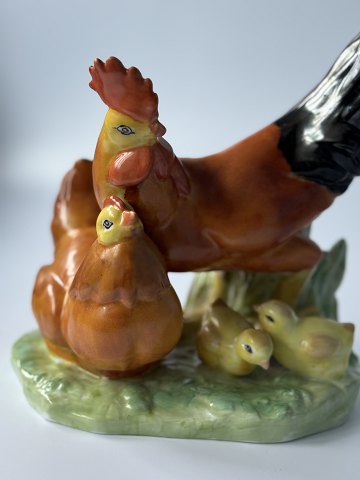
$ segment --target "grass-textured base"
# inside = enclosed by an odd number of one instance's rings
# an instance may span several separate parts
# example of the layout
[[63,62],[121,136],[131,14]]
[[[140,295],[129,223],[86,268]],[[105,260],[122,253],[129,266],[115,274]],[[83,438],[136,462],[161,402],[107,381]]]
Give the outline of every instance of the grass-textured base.
[[348,373],[339,381],[333,382],[308,380],[295,375],[279,366],[272,366],[267,372],[259,370],[247,377],[236,378],[209,368],[199,362],[191,342],[185,340],[152,371],[136,378],[117,380],[111,380],[97,377],[72,364],[56,358],[49,353],[39,333],[33,332],[20,338],[13,347],[13,364],[22,383],[26,397],[32,406],[46,418],[71,427],[98,433],[145,435],[184,438],[197,438],[255,442],[281,442],[291,440],[335,427],[343,423],[352,409],[359,389],[360,381],[358,365],[351,366]]

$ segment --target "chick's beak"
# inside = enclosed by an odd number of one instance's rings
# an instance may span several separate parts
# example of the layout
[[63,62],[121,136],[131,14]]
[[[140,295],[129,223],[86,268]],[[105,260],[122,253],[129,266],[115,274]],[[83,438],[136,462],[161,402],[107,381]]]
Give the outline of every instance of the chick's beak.
[[259,364],[263,369],[267,370],[269,368],[269,364],[270,364],[269,360],[265,361],[264,361]]
[[253,305],[253,309],[256,310],[254,311],[258,313],[260,311],[261,305],[262,304],[255,304],[257,305]]

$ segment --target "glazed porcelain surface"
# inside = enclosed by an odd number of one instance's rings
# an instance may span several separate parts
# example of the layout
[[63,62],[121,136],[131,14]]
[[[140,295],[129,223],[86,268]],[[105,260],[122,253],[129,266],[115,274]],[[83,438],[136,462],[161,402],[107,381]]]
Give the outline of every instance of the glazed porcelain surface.
[[346,374],[337,382],[307,379],[293,374],[274,364],[268,372],[258,371],[251,376],[239,378],[208,367],[200,362],[195,350],[192,335],[185,334],[179,345],[150,372],[130,379],[112,380],[95,376],[71,363],[52,357],[37,331],[21,338],[14,347],[13,354],[14,366],[23,384],[26,396],[31,405],[46,418],[72,427],[97,433],[158,436],[165,437],[211,439],[264,443],[284,442],[339,426],[347,419],[355,402],[360,384],[360,372],[357,366],[351,366]]
[[[311,222],[345,192],[355,176],[359,175],[360,35],[345,48],[321,83],[288,113],[255,134],[221,152],[200,158],[178,158],[164,137],[166,130],[159,120],[158,99],[151,82],[134,67],[127,68],[114,56],[104,62],[97,59],[90,68],[91,86],[108,108],[98,140],[93,161],[79,160],[64,177],[57,196],[51,228],[54,246],[54,262],[41,268],[35,281],[32,304],[41,334],[32,333],[19,340],[13,348],[13,362],[30,403],[49,419],[93,432],[134,434],[279,443],[340,425],[348,417],[359,390],[358,359],[353,352],[354,324],[337,322],[336,291],[344,274],[346,246],[342,240],[325,253],[309,237]],[[167,274],[173,271],[197,271],[184,311]]]

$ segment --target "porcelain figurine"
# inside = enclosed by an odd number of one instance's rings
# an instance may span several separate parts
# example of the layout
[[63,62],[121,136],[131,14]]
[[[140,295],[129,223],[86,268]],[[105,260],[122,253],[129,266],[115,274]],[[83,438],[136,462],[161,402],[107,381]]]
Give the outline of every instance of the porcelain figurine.
[[[36,279],[32,305],[41,331],[24,336],[13,347],[13,361],[29,401],[48,418],[81,429],[106,433],[137,434],[265,442],[285,441],[338,426],[349,416],[360,386],[357,358],[351,352],[354,327],[325,319],[336,318],[336,292],[345,268],[345,243],[341,241],[325,254],[309,237],[309,224],[340,195],[360,172],[360,35],[346,47],[322,82],[300,103],[274,123],[224,151],[201,158],[178,158],[163,137],[166,129],[159,121],[158,98],[150,81],[134,67],[127,68],[114,56],[103,62],[98,58],[90,68],[91,86],[109,108],[96,147],[94,161],[80,160],[65,176],[55,206],[52,230],[55,250],[53,263],[41,269]],[[183,324],[183,310],[167,275],[171,271],[198,271],[186,310],[187,323]],[[259,304],[259,324],[248,324],[255,304]],[[273,349],[279,365],[269,360]],[[290,304],[269,303],[272,298]],[[279,311],[270,310],[277,304]]]
[[273,346],[271,338],[268,334],[261,330],[257,330],[239,314],[230,308],[222,301],[222,300],[218,300],[212,304],[203,317],[201,325],[197,335],[197,348],[200,358],[207,364],[212,367],[219,368],[233,375],[242,376],[250,374],[255,369],[257,365],[267,370],[269,367],[269,361],[273,351]]
[[95,223],[99,211],[94,194],[92,185],[91,162],[84,160],[77,162],[64,178],[55,205],[53,222],[51,227],[55,249],[54,262],[50,265],[41,268],[36,278],[32,300],[33,311],[48,347],[55,353],[67,358],[73,357],[61,330],[60,319],[65,296],[80,265],[96,237]]
[[178,159],[169,144],[162,138],[166,130],[158,121],[158,100],[149,79],[143,79],[139,71],[133,67],[126,69],[118,59],[111,57],[104,63],[97,59],[90,71],[92,78],[90,84],[109,108],[98,142],[94,159],[94,187],[100,208],[105,197],[111,194],[118,195],[131,204],[140,217],[148,234],[163,253],[169,271],[212,270],[295,271],[311,267],[321,258],[321,251],[311,240],[303,236],[301,231],[339,196],[344,192],[355,175],[360,173],[359,151],[357,145],[360,123],[357,113],[360,99],[359,84],[358,50],[360,41],[358,36],[342,53],[324,80],[295,108],[275,122],[247,139],[220,153],[197,159]]
[[142,224],[135,212],[128,209],[118,197],[110,196],[104,203],[104,207],[99,215],[96,226],[98,238],[91,246],[75,276],[64,303],[61,319],[62,332],[68,344],[82,366],[103,375],[113,377],[138,373],[163,357],[174,347],[180,338],[182,327],[182,309],[177,296],[168,279],[163,258],[153,243],[144,232]]
[[276,300],[270,300],[256,307],[261,327],[272,336],[274,344],[274,355],[277,361],[282,365],[302,375],[322,379],[337,379],[342,377],[348,368],[350,356],[353,344],[354,332],[354,325],[350,323],[340,323],[320,316],[311,316],[300,318],[296,315],[293,309],[283,302]]

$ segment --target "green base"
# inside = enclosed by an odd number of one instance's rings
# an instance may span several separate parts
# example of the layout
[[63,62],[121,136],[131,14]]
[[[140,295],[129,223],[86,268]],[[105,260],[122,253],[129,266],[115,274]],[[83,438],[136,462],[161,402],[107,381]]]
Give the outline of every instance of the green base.
[[279,366],[272,366],[267,372],[259,370],[247,377],[237,378],[211,369],[200,363],[190,342],[185,340],[152,371],[140,377],[122,380],[110,380],[90,374],[76,366],[50,355],[39,333],[33,331],[16,342],[13,349],[13,364],[22,383],[27,399],[36,410],[49,419],[62,424],[87,431],[110,434],[124,434],[187,438],[197,438],[266,443],[287,441],[326,430],[340,425],[345,421],[355,402],[360,384],[358,365],[351,366],[348,373],[339,381],[333,382],[308,380],[295,375]]

